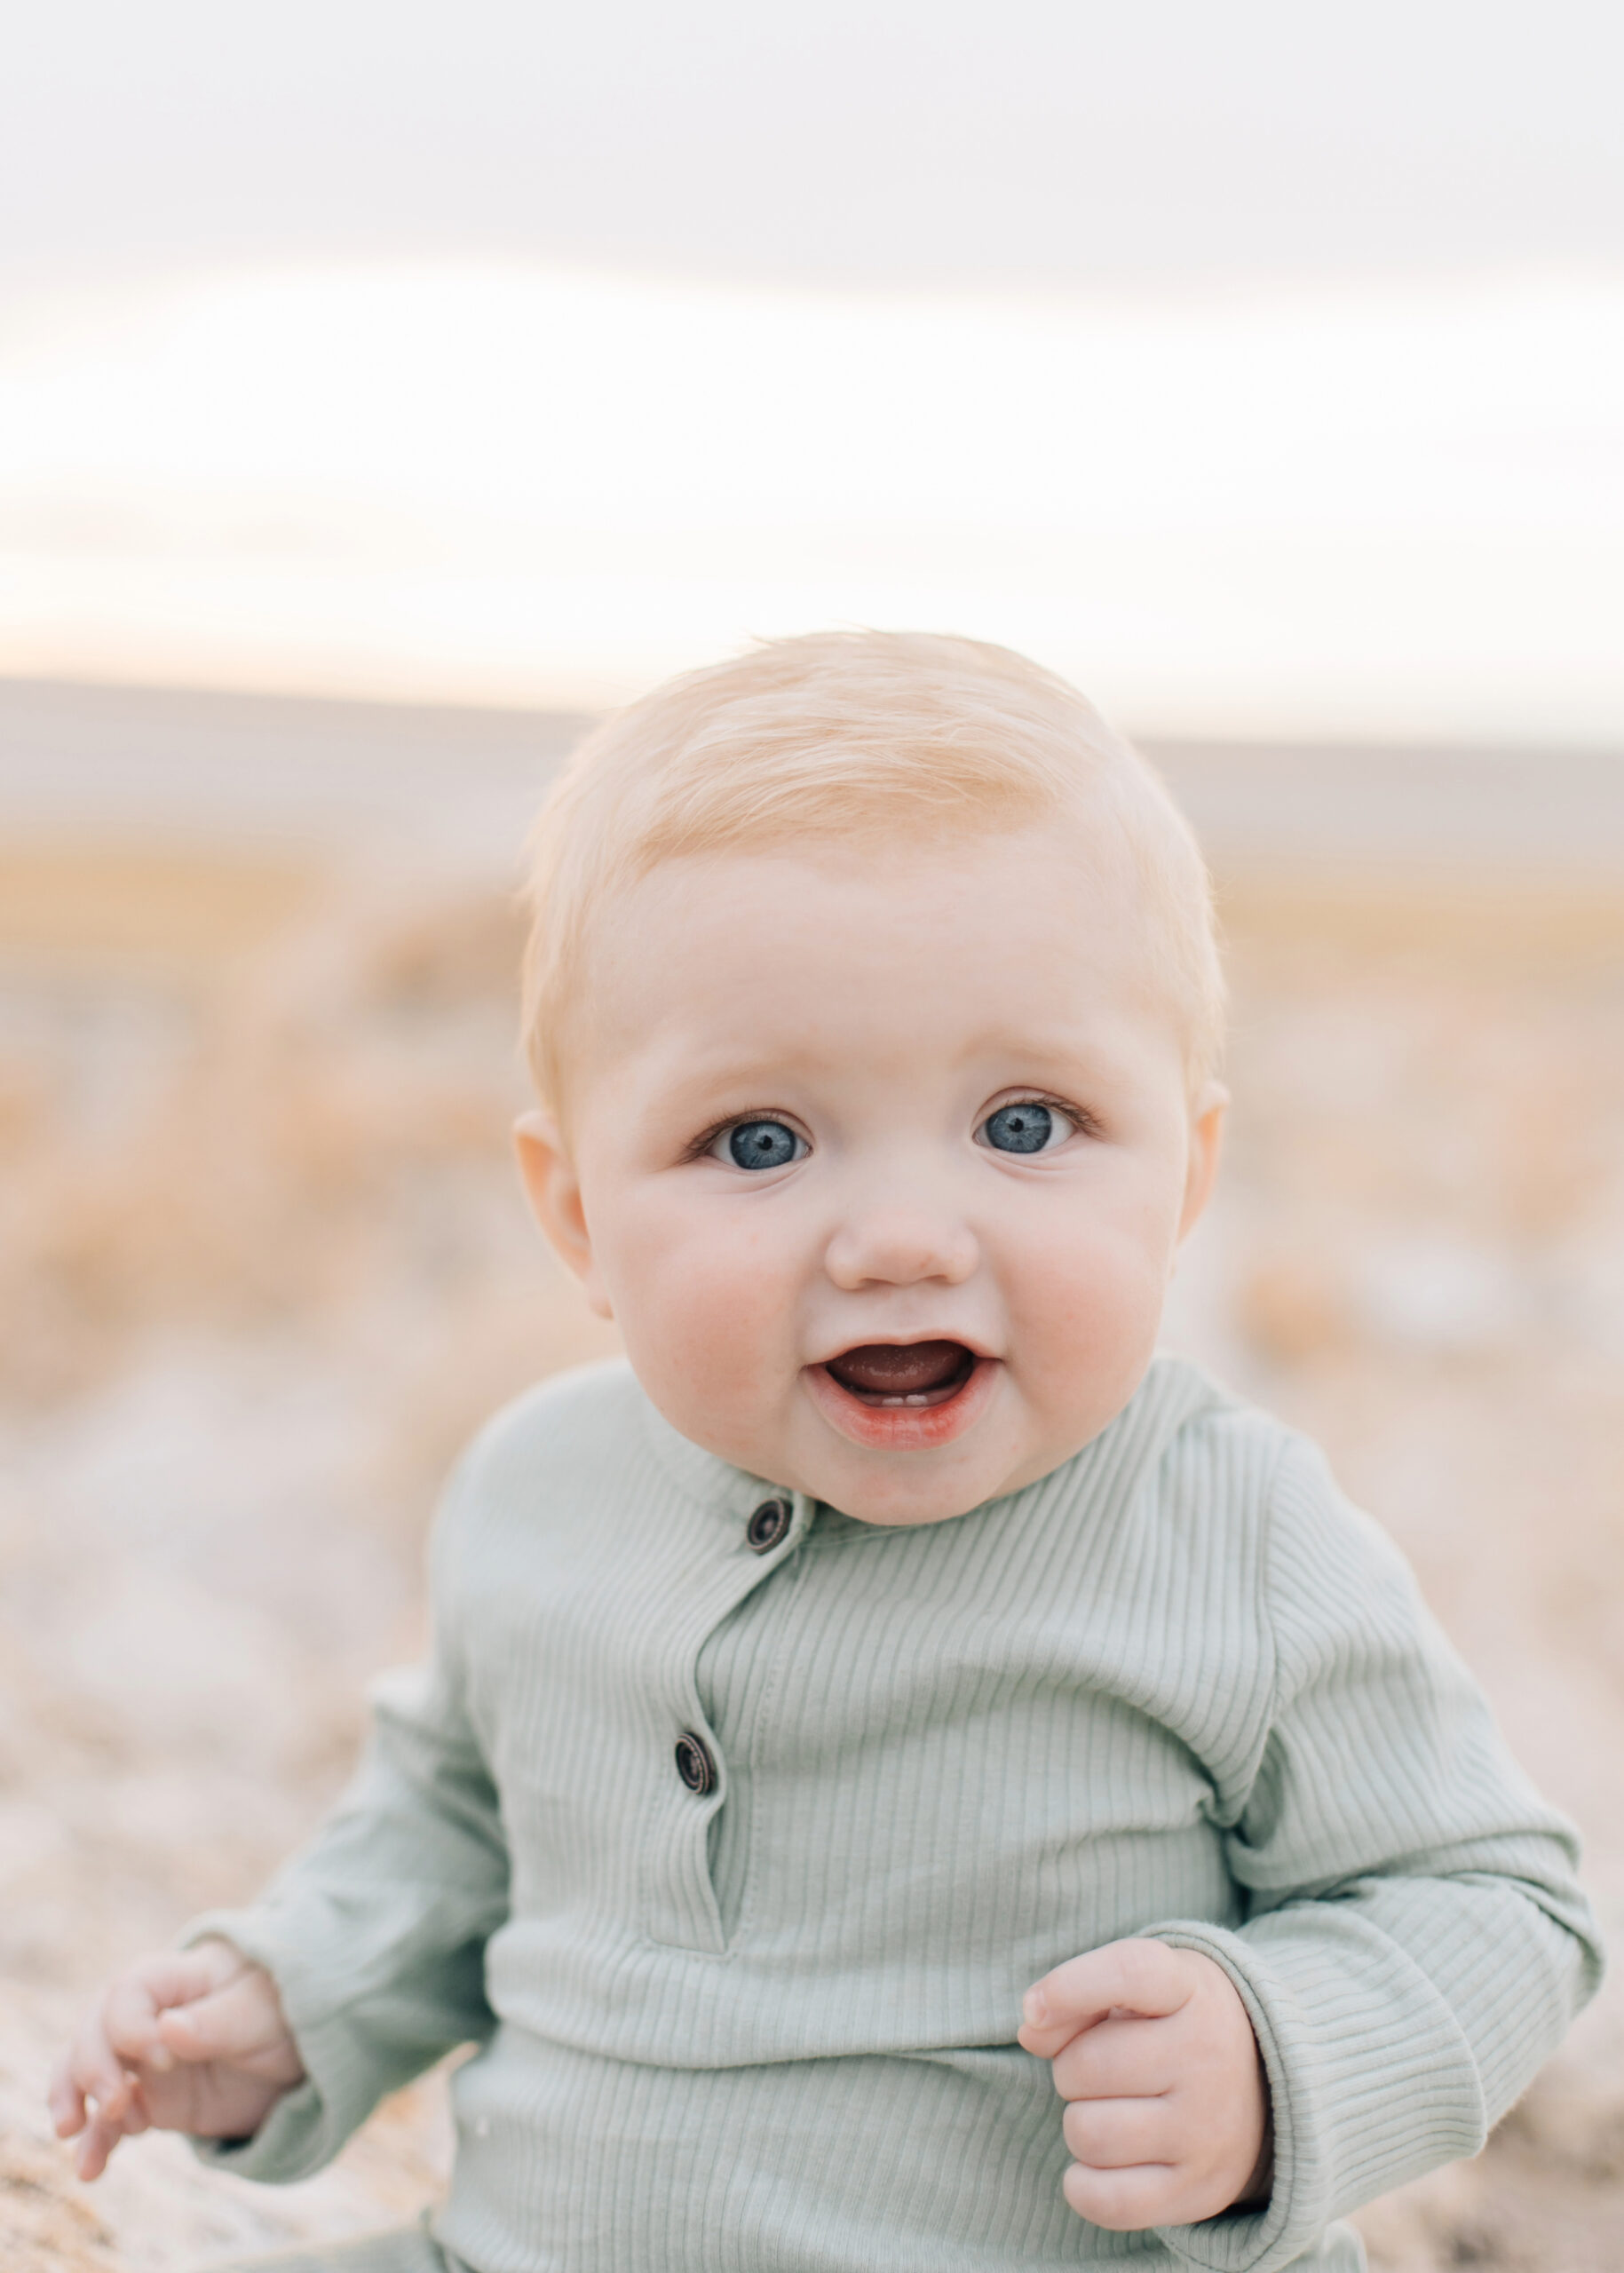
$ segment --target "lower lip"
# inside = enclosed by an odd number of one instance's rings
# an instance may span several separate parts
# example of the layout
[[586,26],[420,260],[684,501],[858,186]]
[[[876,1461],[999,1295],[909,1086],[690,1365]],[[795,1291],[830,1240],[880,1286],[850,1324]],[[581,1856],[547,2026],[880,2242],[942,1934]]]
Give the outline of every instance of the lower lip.
[[929,1450],[950,1443],[968,1430],[987,1408],[1000,1368],[996,1360],[978,1356],[962,1386],[942,1402],[928,1406],[870,1405],[847,1391],[822,1365],[805,1367],[804,1375],[811,1398],[823,1417],[847,1440],[865,1448],[891,1451]]

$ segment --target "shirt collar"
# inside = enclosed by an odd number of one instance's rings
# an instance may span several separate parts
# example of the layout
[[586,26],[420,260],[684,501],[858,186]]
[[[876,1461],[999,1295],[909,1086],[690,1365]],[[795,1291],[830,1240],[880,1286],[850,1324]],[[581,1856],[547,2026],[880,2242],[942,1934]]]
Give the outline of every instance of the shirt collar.
[[658,1462],[685,1496],[710,1511],[732,1520],[742,1520],[766,1498],[781,1497],[809,1515],[812,1504],[804,1495],[742,1470],[684,1437],[665,1418],[643,1391],[640,1399],[646,1437]]
[[[1128,1405],[1097,1437],[1058,1469],[1010,1497],[1049,1500],[1057,1494],[1086,1501],[1109,1480],[1119,1456],[1141,1436],[1168,1437],[1197,1409],[1227,1401],[1195,1366],[1176,1358],[1159,1354]],[[767,1497],[788,1500],[796,1512],[795,1533],[803,1534],[820,1505],[803,1493],[740,1469],[686,1438],[664,1418],[639,1386],[638,1396],[646,1438],[657,1461],[686,1498],[729,1521],[742,1521]],[[858,1520],[835,1517],[842,1524]],[[870,1531],[894,1527],[868,1525]]]

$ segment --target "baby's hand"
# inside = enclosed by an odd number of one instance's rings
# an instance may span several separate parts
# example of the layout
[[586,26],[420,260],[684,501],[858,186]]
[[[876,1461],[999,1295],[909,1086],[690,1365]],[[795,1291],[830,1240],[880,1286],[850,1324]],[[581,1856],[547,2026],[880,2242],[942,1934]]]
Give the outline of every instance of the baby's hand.
[[1271,2158],[1268,2097],[1259,2052],[1244,2005],[1224,1970],[1204,1954],[1132,1938],[1113,1944],[1060,1965],[1026,1992],[1018,2040],[1030,2052],[1050,2060],[1057,2090],[1066,2102],[1062,2133],[1074,2160],[1063,2182],[1073,2209],[1098,2226],[1116,2231],[1200,2221],[1268,2196]]
[[185,1952],[153,1955],[139,1960],[115,1979],[84,2019],[52,2080],[48,2101],[59,2137],[83,2134],[75,2161],[80,2178],[91,2181],[102,2172],[120,2139],[154,2127],[180,2130],[202,2137],[242,2137],[253,2134],[281,2094],[302,2080],[305,2072],[271,1976],[225,1941],[213,1938]]

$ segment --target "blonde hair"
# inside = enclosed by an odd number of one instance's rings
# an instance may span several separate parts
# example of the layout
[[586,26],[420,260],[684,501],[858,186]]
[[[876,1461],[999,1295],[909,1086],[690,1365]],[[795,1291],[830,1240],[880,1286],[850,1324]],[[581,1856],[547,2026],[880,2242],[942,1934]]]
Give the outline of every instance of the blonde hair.
[[524,969],[523,1034],[539,1094],[555,1110],[561,1100],[562,1045],[596,915],[611,898],[664,862],[687,856],[896,837],[930,843],[1031,826],[1070,807],[1104,824],[1093,852],[1099,874],[1125,852],[1147,925],[1148,982],[1173,1008],[1184,1031],[1193,1091],[1216,1066],[1223,1034],[1224,994],[1207,871],[1191,830],[1154,772],[1073,686],[1003,647],[939,634],[823,632],[762,645],[742,657],[677,677],[607,719],[584,738],[545,801],[533,835],[527,896],[533,916]]

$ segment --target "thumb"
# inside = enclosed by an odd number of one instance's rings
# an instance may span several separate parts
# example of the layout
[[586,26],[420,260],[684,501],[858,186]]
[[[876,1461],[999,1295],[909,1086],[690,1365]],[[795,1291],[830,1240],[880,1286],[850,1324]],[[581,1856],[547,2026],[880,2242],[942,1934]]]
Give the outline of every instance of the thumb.
[[175,2058],[188,2063],[218,2060],[238,2065],[282,2042],[288,2034],[279,2001],[266,1975],[255,1968],[194,2001],[172,2007],[160,2014],[158,2025],[163,2045]]
[[114,1984],[107,1997],[104,2017],[107,2042],[120,2059],[134,2065],[149,2062],[160,2070],[169,2065],[160,2024],[165,2008],[182,2006],[203,1997],[220,1985],[222,1976],[210,1955],[202,1951],[163,1952],[140,1960]]
[[1027,2051],[1050,2059],[1073,2038],[1120,2011],[1143,2017],[1163,2017],[1182,2008],[1195,1989],[1184,1953],[1152,1939],[1121,1940],[1065,1962],[1028,1990],[1023,2001],[1023,2024],[1017,2039]]

